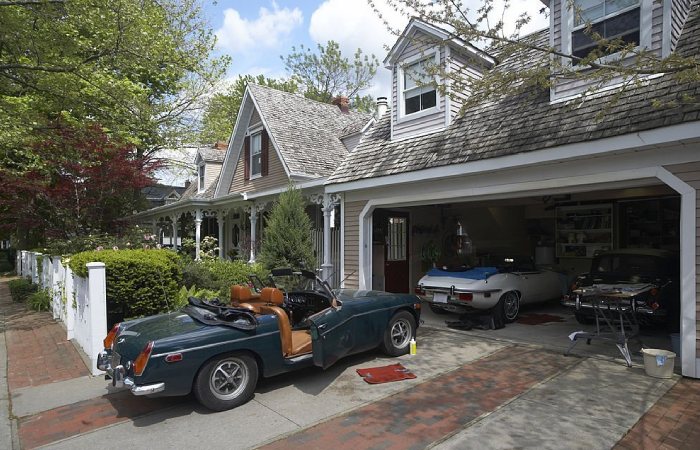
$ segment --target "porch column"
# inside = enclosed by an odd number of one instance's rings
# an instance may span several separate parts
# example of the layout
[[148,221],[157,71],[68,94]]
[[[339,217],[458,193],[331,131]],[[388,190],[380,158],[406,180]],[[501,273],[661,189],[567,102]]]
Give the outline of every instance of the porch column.
[[172,220],[172,234],[171,241],[172,249],[176,251],[177,251],[178,229],[178,222],[179,218],[181,215],[180,213],[176,213],[171,216]]
[[225,220],[228,210],[218,210],[217,213],[218,235],[219,255],[220,260],[225,258],[225,240],[224,233],[226,220]]
[[202,214],[202,210],[197,208],[195,215],[195,239],[196,243],[195,256],[195,260],[200,261],[200,250],[201,234]]
[[324,221],[323,236],[323,251],[322,276],[324,280],[330,282],[330,279],[333,274],[333,265],[331,259],[331,216],[334,209],[339,202],[340,199],[338,194],[323,194],[323,206],[322,208]]
[[250,256],[249,263],[255,263],[256,259],[256,244],[257,240],[256,236],[257,232],[257,219],[258,213],[263,211],[265,209],[266,203],[255,203],[248,206],[244,207],[244,211],[250,214]]

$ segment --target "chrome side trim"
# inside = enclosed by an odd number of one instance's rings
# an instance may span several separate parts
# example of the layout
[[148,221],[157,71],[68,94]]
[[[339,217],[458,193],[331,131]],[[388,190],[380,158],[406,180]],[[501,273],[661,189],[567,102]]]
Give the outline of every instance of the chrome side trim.
[[169,354],[174,352],[185,353],[198,350],[224,345],[236,342],[241,342],[257,338],[278,334],[281,333],[277,330],[257,335],[244,338],[235,339],[227,341],[214,343],[201,346],[194,347],[186,349],[179,349],[157,354],[150,357],[151,358],[163,357]]

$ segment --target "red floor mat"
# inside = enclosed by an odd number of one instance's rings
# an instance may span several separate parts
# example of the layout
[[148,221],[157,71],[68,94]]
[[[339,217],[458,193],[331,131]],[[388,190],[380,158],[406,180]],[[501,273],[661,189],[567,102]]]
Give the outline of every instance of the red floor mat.
[[363,369],[357,369],[357,373],[369,384],[377,384],[408,379],[413,379],[417,377],[403,366],[399,364],[388,365],[388,366]]

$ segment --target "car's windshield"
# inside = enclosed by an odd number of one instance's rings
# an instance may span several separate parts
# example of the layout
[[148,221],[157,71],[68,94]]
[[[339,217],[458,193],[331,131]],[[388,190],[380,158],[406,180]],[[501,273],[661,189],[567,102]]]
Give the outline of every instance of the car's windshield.
[[608,277],[614,277],[616,281],[637,282],[646,282],[653,278],[657,278],[661,273],[661,269],[658,258],[646,255],[622,254],[610,254],[608,255],[602,255],[594,259],[591,272],[593,276]]

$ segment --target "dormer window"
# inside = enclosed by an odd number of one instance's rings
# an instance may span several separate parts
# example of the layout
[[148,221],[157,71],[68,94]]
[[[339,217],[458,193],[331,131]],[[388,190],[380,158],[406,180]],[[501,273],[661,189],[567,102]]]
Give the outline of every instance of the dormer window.
[[434,77],[428,73],[429,66],[439,64],[439,53],[436,49],[430,56],[420,55],[405,61],[403,65],[399,67],[399,87],[401,95],[400,112],[401,117],[412,118],[435,112],[438,110],[438,104],[437,89],[435,83]]
[[205,188],[205,166],[204,162],[203,162],[198,165],[197,171],[198,169],[198,192],[202,192]]
[[258,132],[251,135],[250,140],[250,177],[253,178],[261,176],[262,172],[262,133]]
[[[609,40],[620,39],[626,44],[632,43],[636,45],[640,44],[640,0],[575,0],[574,17],[574,28],[572,34],[572,54],[577,57],[584,58],[597,48],[599,43],[594,40],[593,36],[598,35],[604,39]],[[591,25],[591,31],[586,28],[589,21]]]

